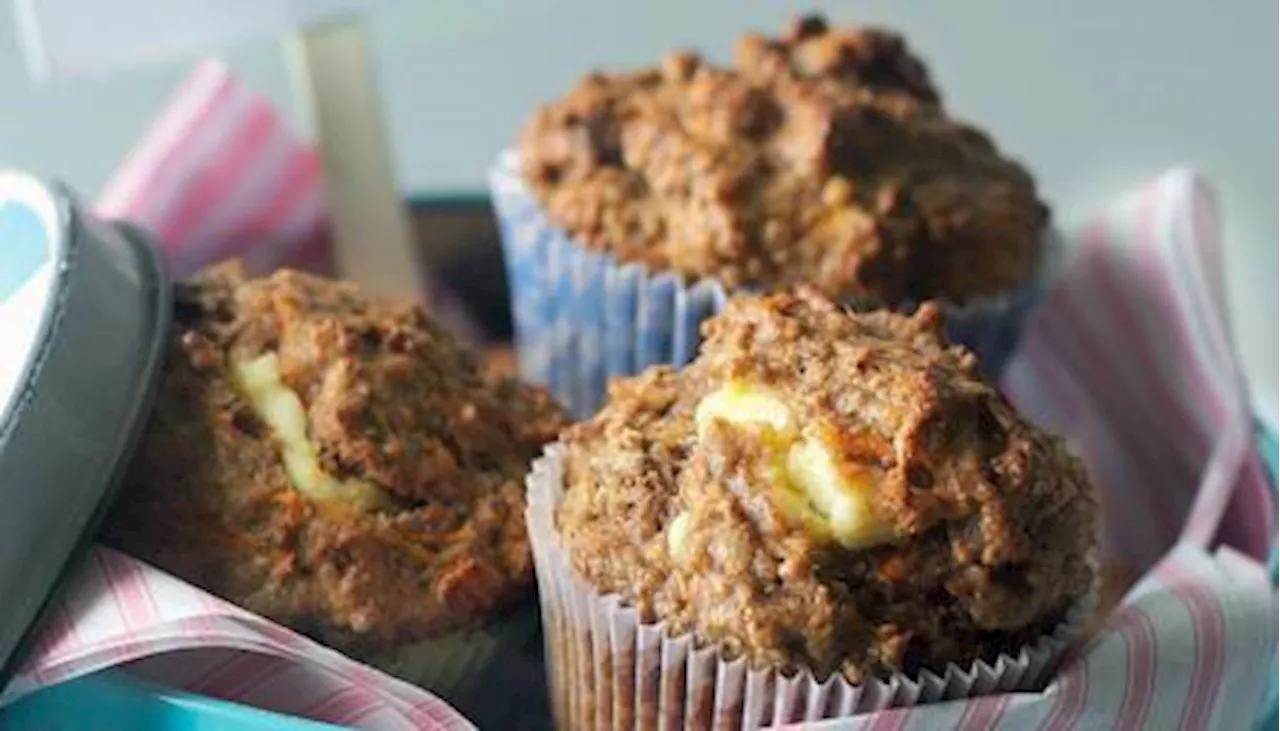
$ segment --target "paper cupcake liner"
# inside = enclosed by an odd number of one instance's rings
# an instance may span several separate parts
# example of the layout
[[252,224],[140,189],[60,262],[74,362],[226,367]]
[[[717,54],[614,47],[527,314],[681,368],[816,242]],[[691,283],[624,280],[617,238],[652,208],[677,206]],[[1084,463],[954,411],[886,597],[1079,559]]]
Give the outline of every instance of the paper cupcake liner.
[[[693,359],[701,340],[700,323],[719,312],[728,298],[723,285],[709,277],[690,283],[676,272],[653,272],[639,264],[622,264],[609,254],[589,249],[550,223],[541,205],[522,179],[517,153],[509,151],[500,156],[488,179],[502,237],[521,374],[527,380],[545,385],[577,417],[587,417],[601,405],[609,378],[634,374],[656,364],[683,365]],[[1006,295],[959,305],[943,303],[949,337],[978,353],[982,370],[989,378],[997,378],[1016,347],[1023,321],[1039,297],[1056,247],[1056,237],[1050,234],[1042,269],[1023,286]],[[896,306],[909,311],[917,305],[907,301]]]
[[1011,654],[1002,655],[990,662],[979,660],[964,668],[951,664],[941,674],[925,670],[913,678],[903,674],[855,685],[836,674],[821,683],[807,671],[790,677],[774,669],[752,669],[744,658],[725,659],[716,646],[699,647],[691,634],[671,636],[664,622],[645,623],[616,596],[600,594],[575,576],[554,528],[554,511],[563,496],[563,446],[553,444],[534,464],[528,480],[528,524],[540,591],[552,709],[557,728],[674,729],[738,729],[830,719],[891,708],[1003,692],[1041,690],[1066,650],[1079,635],[1094,608],[1094,592],[1073,605],[1062,622],[1049,634]]

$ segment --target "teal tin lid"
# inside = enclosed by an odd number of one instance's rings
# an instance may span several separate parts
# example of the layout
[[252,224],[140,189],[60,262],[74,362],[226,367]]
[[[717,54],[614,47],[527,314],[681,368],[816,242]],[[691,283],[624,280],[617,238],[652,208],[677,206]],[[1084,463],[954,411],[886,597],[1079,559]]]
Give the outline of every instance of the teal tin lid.
[[158,251],[138,228],[97,219],[83,209],[66,189],[14,171],[0,171],[0,686],[12,675],[22,648],[59,581],[89,541],[109,502],[150,408],[171,310],[171,291]]

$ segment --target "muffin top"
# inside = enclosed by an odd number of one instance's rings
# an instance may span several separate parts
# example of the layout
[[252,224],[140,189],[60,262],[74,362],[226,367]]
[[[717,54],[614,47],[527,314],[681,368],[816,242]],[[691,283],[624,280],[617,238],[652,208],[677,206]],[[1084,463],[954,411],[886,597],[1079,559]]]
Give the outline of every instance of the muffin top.
[[648,621],[661,620],[762,665],[842,674],[854,682],[895,672],[913,673],[1012,651],[1051,630],[1091,585],[1092,570],[1085,558],[1095,544],[1096,502],[1084,469],[1060,441],[1023,421],[1003,396],[976,376],[974,356],[945,342],[937,307],[927,304],[910,317],[883,312],[852,314],[808,288],[795,293],[737,297],[705,327],[706,340],[698,358],[681,373],[664,366],[613,384],[608,404],[597,416],[566,431],[566,493],[557,510],[557,529],[575,571],[603,593],[617,593]]
[[523,480],[530,458],[565,423],[559,409],[543,392],[483,373],[476,358],[414,305],[368,299],[348,284],[288,271],[249,280],[237,265],[224,265],[177,286],[168,353],[155,408],[105,530],[106,541],[215,593],[343,648],[378,650],[477,622],[531,586],[531,561],[523,519]]
[[554,223],[593,248],[656,270],[674,270],[692,278],[711,275],[728,286],[779,290],[807,282],[834,298],[862,298],[889,304],[940,298],[959,303],[1008,291],[1030,277],[1037,263],[1048,214],[1027,171],[1000,153],[985,133],[947,116],[925,67],[897,35],[874,29],[838,30],[813,17],[799,20],[778,40],[750,34],[739,41],[734,65],[721,68],[688,51],[669,54],[657,67],[629,73],[591,74],[564,97],[539,109],[522,130],[519,148],[524,177]]
[[941,98],[924,63],[909,49],[901,36],[883,29],[868,27],[829,27],[823,16],[811,15],[795,19],[779,38],[772,38],[756,33],[747,33],[739,39],[734,50],[737,71],[746,77],[769,84],[781,76],[811,79],[823,79],[880,93],[902,93],[924,103],[941,104]]

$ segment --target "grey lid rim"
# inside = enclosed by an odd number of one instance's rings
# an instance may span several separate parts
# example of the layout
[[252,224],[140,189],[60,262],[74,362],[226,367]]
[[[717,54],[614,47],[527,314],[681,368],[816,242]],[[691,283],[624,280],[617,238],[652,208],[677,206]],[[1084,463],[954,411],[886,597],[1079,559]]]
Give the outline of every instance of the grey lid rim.
[[[58,265],[54,278],[58,288],[57,300],[46,308],[40,352],[30,357],[23,375],[23,391],[14,401],[0,428],[0,450],[7,445],[18,425],[19,417],[37,397],[37,384],[54,348],[60,327],[65,320],[72,269],[85,242],[80,240],[93,226],[110,226],[128,246],[151,290],[149,306],[153,308],[153,317],[148,319],[147,347],[139,352],[138,368],[129,383],[123,385],[137,396],[121,415],[121,427],[111,445],[117,448],[107,468],[100,496],[87,516],[82,530],[59,566],[50,591],[40,599],[30,620],[5,657],[0,653],[0,687],[6,685],[38,636],[38,629],[67,576],[85,556],[118,491],[133,452],[145,428],[158,390],[160,369],[163,361],[172,312],[172,290],[162,258],[141,229],[128,224],[105,224],[81,213],[73,203],[74,197],[64,186],[53,184],[43,189],[44,202],[52,202],[56,215],[55,221],[62,232]],[[19,173],[19,177],[40,183]]]
[[[31,208],[39,208],[47,228],[73,232],[71,211],[65,200],[58,200],[36,179],[14,170],[0,170],[0,189],[18,190],[20,200]],[[34,385],[52,350],[52,337],[40,337],[38,348],[27,357],[19,375],[20,392],[9,400],[7,407],[0,401],[0,449],[4,446],[16,425],[19,416],[35,396]],[[49,252],[50,260],[55,263],[54,280],[50,285],[57,294],[56,300],[41,310],[37,332],[43,334],[55,332],[65,313],[66,303],[66,286],[71,265],[75,258],[79,244],[74,236],[61,236],[51,238],[53,246]]]

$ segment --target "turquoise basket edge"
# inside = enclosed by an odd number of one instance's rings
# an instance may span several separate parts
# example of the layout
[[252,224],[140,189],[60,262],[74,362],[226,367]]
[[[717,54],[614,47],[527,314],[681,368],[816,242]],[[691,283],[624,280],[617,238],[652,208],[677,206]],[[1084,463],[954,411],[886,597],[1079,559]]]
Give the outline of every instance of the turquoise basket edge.
[[335,731],[342,727],[276,713],[244,705],[162,687],[131,677],[119,670],[106,670],[53,686],[25,698],[0,712],[0,726],[9,731],[67,731],[96,728],[161,729],[166,731]]
[[[1261,730],[1276,729],[1280,724],[1280,647],[1273,659],[1271,670],[1272,679],[1266,687],[1267,696],[1263,700],[1255,728]],[[1273,488],[1280,483],[1278,476],[1280,469],[1280,445],[1277,440],[1277,433],[1268,425],[1258,422],[1258,449],[1267,465]],[[1277,585],[1280,574],[1280,545],[1273,546],[1270,562],[1270,569],[1273,585]]]

